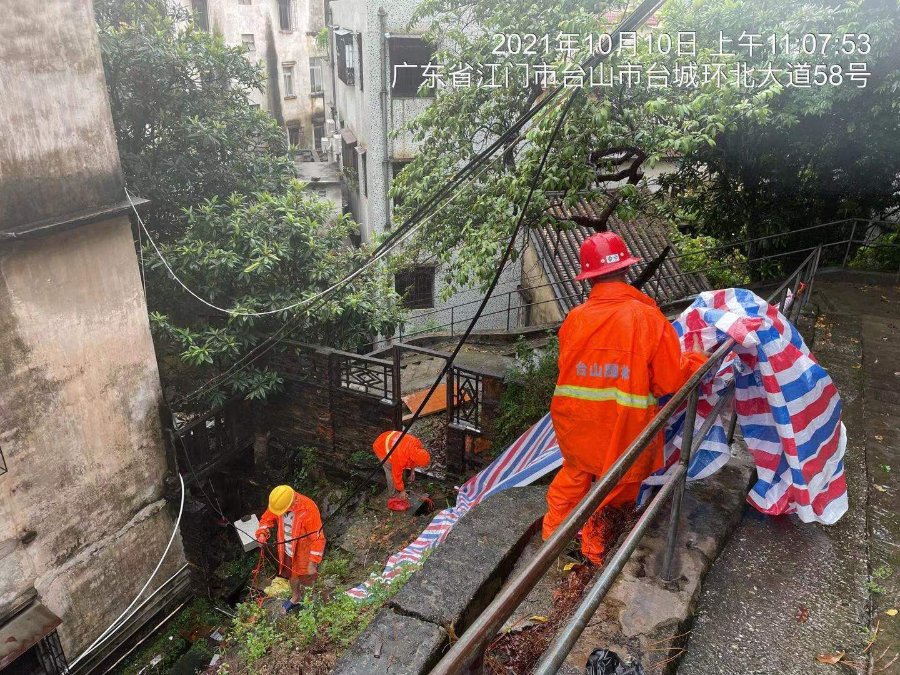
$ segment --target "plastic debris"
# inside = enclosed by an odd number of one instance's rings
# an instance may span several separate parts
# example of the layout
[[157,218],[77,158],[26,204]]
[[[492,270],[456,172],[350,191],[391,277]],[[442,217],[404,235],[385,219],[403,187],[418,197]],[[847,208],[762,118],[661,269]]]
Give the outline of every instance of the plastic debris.
[[645,675],[645,671],[640,664],[625,665],[616,653],[606,649],[598,648],[591,653],[588,659],[585,670],[586,675]]
[[398,497],[395,497],[388,500],[388,504],[387,505],[390,510],[399,511],[405,511],[409,509],[411,505],[409,501]]
[[272,581],[269,586],[264,589],[265,594],[270,597],[290,597],[291,593],[289,582],[282,577],[275,577]]

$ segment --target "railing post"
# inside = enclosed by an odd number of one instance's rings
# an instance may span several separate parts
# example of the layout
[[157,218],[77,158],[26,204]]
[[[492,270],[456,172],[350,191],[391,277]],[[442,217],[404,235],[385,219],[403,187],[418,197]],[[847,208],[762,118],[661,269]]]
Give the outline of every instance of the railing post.
[[732,403],[732,414],[727,434],[727,444],[730,448],[733,442],[737,424],[736,399]]
[[672,581],[672,569],[676,543],[678,533],[683,496],[692,447],[697,408],[699,397],[699,382],[689,395],[685,417],[684,430],[682,441],[680,462],[685,468],[684,474],[675,489],[672,501],[670,525],[664,558],[662,578],[666,581]]
[[506,320],[506,331],[509,332],[510,330],[510,320],[511,306],[511,302],[512,292],[507,293],[508,301],[507,305]]
[[451,337],[455,336],[454,335],[454,325],[455,321],[454,316],[454,307],[451,306],[451,316],[450,329]]
[[844,253],[844,262],[841,263],[841,267],[847,267],[847,259],[850,258],[850,249],[853,245],[853,240],[856,239],[856,225],[859,221],[854,218],[853,221],[853,228],[850,232],[850,239],[847,243],[847,249]]

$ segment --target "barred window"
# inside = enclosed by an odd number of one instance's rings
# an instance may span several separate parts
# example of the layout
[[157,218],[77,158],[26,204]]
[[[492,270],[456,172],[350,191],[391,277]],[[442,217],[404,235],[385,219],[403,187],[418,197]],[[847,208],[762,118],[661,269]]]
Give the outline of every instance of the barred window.
[[242,34],[241,36],[242,44],[246,51],[250,53],[255,53],[256,49],[255,42],[255,38],[253,34]]
[[435,270],[435,266],[418,266],[410,270],[395,274],[395,290],[403,299],[404,307],[411,309],[419,309],[430,308],[434,306],[433,299]]
[[309,61],[310,75],[310,89],[312,94],[322,93],[324,90],[324,83],[322,59],[321,57],[310,57]]
[[418,90],[425,80],[425,67],[430,63],[433,53],[432,47],[422,39],[417,37],[391,37],[389,41],[389,56],[391,68],[391,95],[397,97],[414,97],[418,95]]
[[347,85],[353,85],[355,81],[354,58],[354,42],[352,32],[347,30],[335,30],[335,46],[338,69],[338,78]]

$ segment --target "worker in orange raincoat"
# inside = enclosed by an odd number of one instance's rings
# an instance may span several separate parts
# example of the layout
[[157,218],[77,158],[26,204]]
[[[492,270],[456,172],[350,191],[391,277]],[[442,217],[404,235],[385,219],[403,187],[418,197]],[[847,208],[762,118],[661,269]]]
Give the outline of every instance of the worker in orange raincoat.
[[278,575],[289,580],[292,595],[282,606],[286,614],[290,612],[303,600],[303,586],[312,586],[318,573],[318,565],[322,561],[326,542],[319,510],[311,499],[293,490],[290,486],[282,485],[270,491],[269,506],[260,519],[260,526],[254,535],[262,547],[266,544],[274,530],[277,545],[279,566]]
[[[575,279],[589,279],[593,287],[586,302],[570,311],[559,331],[559,375],[551,406],[551,417],[564,461],[547,492],[548,511],[543,520],[543,538],[547,539],[584,496],[595,479],[605,473],[658,413],[657,398],[676,392],[706,360],[704,353],[682,353],[676,332],[652,299],[626,283],[626,269],[640,261],[629,253],[622,239],[612,232],[600,232],[587,239],[580,249],[581,272]],[[582,552],[587,559],[601,565],[604,552],[601,511],[604,507],[634,505],[643,480],[663,465],[662,433],[652,441],[582,529]]]
[[[419,439],[408,432],[399,442],[397,447],[383,466],[388,487],[388,507],[393,510],[406,511],[410,506],[404,483],[404,471],[410,470],[409,482],[415,482],[415,469],[426,467],[432,460]],[[379,460],[383,460],[401,435],[401,431],[386,431],[377,437],[373,445],[373,451]]]

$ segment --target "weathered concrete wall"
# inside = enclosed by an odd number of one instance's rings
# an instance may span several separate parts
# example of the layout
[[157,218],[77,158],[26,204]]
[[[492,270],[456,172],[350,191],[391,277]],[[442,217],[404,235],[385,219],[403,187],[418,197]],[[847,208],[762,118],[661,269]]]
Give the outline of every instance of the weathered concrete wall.
[[[174,519],[161,501],[166,467],[158,410],[161,393],[129,220],[120,218],[47,237],[0,247],[0,382],[0,442],[10,470],[0,480],[0,611],[33,586],[42,596],[46,605],[64,619],[60,632],[66,652],[71,658],[89,644],[129,603],[151,572],[171,532]],[[159,579],[163,580],[184,562],[178,539]]]
[[548,285],[550,280],[541,263],[533,246],[529,242],[524,251],[522,261],[522,286],[528,297],[527,302],[532,305],[528,310],[529,314],[529,325],[545,325],[559,323],[565,318],[556,299],[556,295],[552,287]]
[[61,215],[94,210],[123,200],[123,183],[104,81],[90,0],[11,0],[5,4],[0,43],[0,217],[0,232]]

